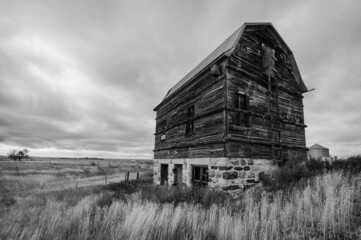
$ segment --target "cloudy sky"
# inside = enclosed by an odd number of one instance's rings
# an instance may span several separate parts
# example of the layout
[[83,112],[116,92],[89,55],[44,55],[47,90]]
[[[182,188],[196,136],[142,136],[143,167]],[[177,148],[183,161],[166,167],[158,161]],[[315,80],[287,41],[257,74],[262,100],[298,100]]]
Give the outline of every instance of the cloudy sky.
[[154,141],[155,114],[152,110],[162,99],[168,90],[241,25],[245,22],[272,22],[293,52],[306,85],[317,89],[304,95],[307,146],[317,143],[329,147],[332,155],[361,154],[361,0],[332,1],[240,1],[232,0],[140,1],[76,0],[10,1],[0,0],[0,154],[5,154],[14,148],[29,148],[31,155],[46,156],[151,158]]

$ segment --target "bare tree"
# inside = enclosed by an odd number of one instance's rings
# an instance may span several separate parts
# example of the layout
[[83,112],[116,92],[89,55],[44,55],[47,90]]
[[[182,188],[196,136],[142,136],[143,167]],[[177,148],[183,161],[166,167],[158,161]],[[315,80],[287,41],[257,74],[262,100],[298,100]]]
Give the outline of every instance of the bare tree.
[[13,160],[17,161],[21,161],[21,159],[28,158],[29,158],[28,153],[30,152],[26,149],[22,149],[24,150],[13,150],[8,153],[8,157]]

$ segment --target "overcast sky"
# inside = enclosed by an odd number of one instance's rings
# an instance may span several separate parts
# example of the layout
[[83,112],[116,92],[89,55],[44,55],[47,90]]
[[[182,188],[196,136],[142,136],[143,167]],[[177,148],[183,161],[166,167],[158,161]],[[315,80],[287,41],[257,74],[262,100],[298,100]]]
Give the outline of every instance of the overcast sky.
[[216,1],[203,0],[171,1],[109,1],[105,0],[11,1],[0,0],[0,154],[5,154],[14,148],[28,148],[31,155],[46,156],[152,158],[154,144],[155,114],[152,109],[162,100],[168,90],[240,26],[245,22],[272,22],[293,52],[302,76],[308,88],[317,89],[304,95],[307,146],[317,143],[330,148],[331,154],[340,156],[361,153],[361,1],[356,0],[334,1]]

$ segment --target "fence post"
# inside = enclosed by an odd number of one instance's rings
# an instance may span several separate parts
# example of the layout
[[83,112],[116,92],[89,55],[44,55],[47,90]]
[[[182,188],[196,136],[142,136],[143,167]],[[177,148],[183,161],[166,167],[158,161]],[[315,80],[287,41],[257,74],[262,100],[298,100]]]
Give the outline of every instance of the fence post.
[[105,184],[107,184],[107,176],[105,174]]
[[136,180],[139,180],[139,172],[137,172]]
[[125,181],[128,182],[129,180],[129,171],[128,173],[127,171],[126,175],[125,179],[126,177]]

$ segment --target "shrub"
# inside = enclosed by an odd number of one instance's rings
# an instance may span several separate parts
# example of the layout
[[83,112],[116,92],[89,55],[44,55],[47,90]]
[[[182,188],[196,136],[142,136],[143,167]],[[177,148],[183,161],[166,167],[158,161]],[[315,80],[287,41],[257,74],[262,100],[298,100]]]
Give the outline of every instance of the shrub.
[[299,182],[301,179],[306,180],[317,175],[320,175],[324,173],[338,171],[343,171],[347,173],[354,174],[361,172],[361,155],[356,155],[348,158],[332,161],[323,161],[320,159],[314,159],[316,158],[309,159],[304,162],[298,162],[288,161],[285,165],[281,167],[271,175],[269,174],[264,175],[261,180],[267,191],[275,192],[275,191],[288,189],[292,188],[296,185],[303,185],[306,181]]
[[302,179],[309,178],[313,175],[305,165],[300,163],[290,161],[285,163],[285,165],[281,167],[277,170],[271,175],[267,175],[267,174],[264,176],[262,181],[268,191],[273,191],[283,190],[294,187],[295,184]]

